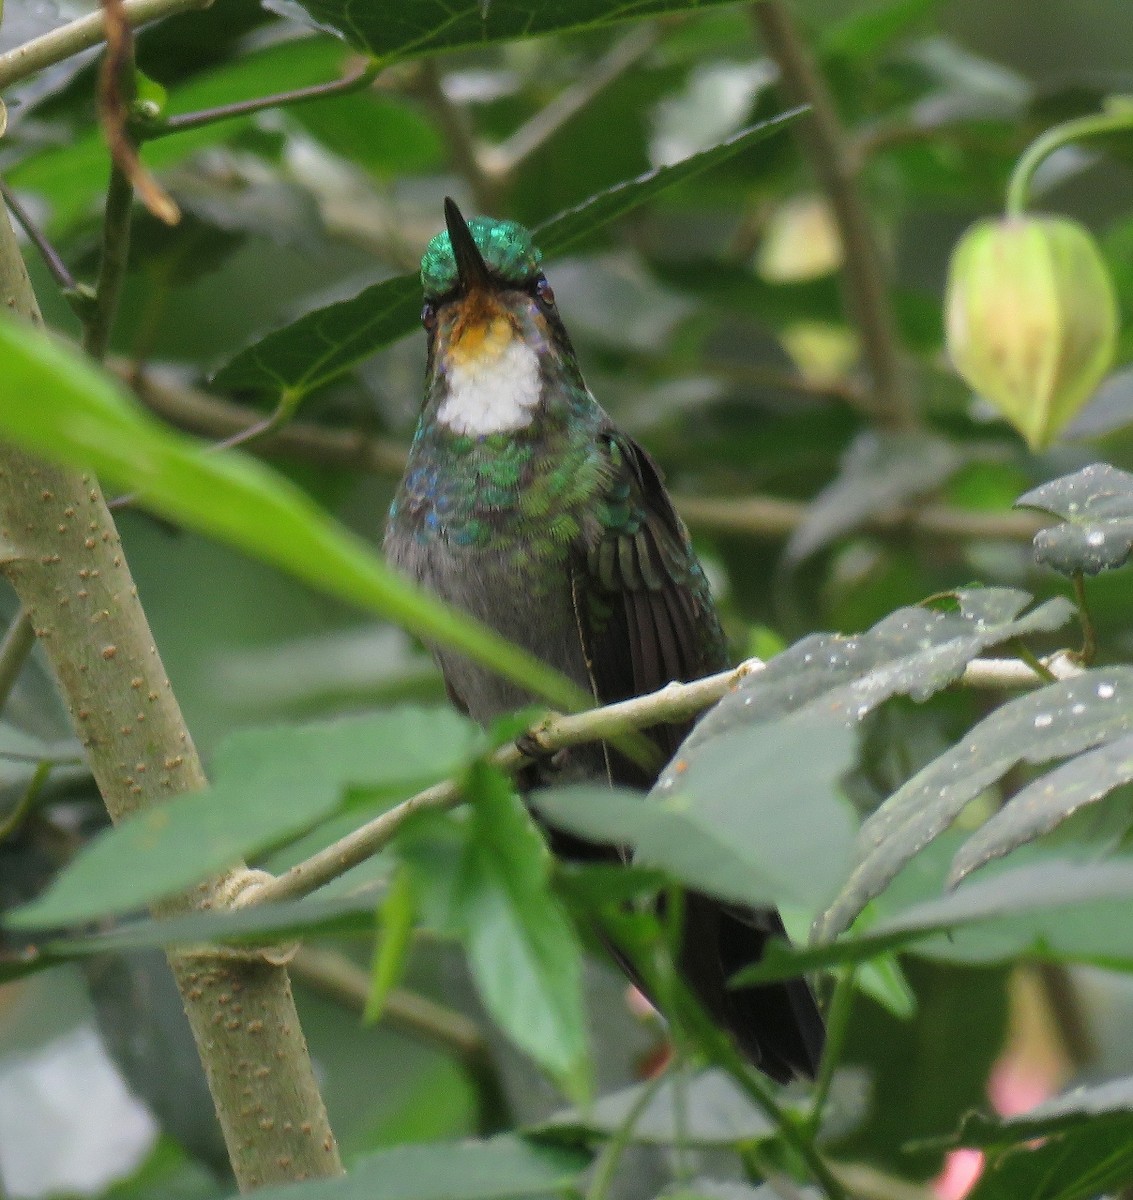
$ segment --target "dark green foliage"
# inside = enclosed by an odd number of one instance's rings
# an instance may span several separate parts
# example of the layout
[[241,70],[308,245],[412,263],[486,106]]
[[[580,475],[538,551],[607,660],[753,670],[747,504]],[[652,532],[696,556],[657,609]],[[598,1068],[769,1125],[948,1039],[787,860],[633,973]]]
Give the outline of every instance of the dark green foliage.
[[[148,114],[139,154],[186,213],[172,229],[137,209],[112,357],[168,389],[158,421],[72,351],[79,321],[30,245],[27,260],[55,343],[1,326],[0,433],[139,495],[142,513],[122,516],[123,545],[175,691],[209,766],[210,789],[108,830],[76,738],[37,654],[4,706],[0,744],[0,1084],[97,1014],[118,1067],[152,1108],[164,1134],[137,1168],[121,1158],[94,1182],[39,1180],[58,1194],[225,1196],[224,1165],[179,1012],[153,951],[202,944],[333,951],[333,971],[301,952],[292,974],[350,1176],[286,1192],[296,1200],[459,1200],[588,1194],[592,1200],[840,1200],[874,1169],[880,1194],[928,1183],[955,1146],[987,1155],[972,1200],[1089,1200],[1133,1183],[1128,987],[1133,961],[1131,829],[1133,540],[1133,244],[1127,132],[1059,154],[1040,175],[1032,206],[1080,219],[1098,239],[1125,322],[1114,370],[1057,445],[1034,456],[953,375],[944,350],[943,283],[951,249],[971,220],[997,214],[1016,158],[1051,123],[1095,112],[1132,77],[1127,4],[942,6],[933,0],[789,4],[842,124],[846,162],[873,237],[913,428],[880,409],[861,332],[860,274],[804,214],[822,173],[745,5],[689,0],[402,0],[229,0],[146,26],[136,44]],[[419,263],[448,195],[471,217],[511,218],[531,228],[587,381],[602,407],[658,461],[706,569],[702,578],[646,518],[626,444],[612,442],[600,469],[564,446],[549,466],[511,438],[457,444],[479,498],[523,517],[515,554],[564,546],[601,477],[591,575],[609,590],[670,574],[702,597],[710,582],[735,659],[757,651],[767,663],[736,681],[666,765],[652,794],[566,785],[533,796],[536,818],[615,848],[608,863],[560,864],[491,754],[539,713],[485,735],[452,709],[417,638],[454,642],[565,709],[586,699],[406,587],[373,553],[419,411],[424,370]],[[734,903],[781,906],[790,934],[734,984],[810,976],[834,1015],[832,1089],[773,1089],[711,1035],[673,971],[683,887]],[[81,284],[97,277],[108,166],[89,55],[6,86],[2,173]],[[244,856],[278,874],[445,778],[444,808],[397,821],[384,851],[302,899],[156,921],[140,910]],[[1057,1034],[1046,1102],[1027,1114],[996,1116],[987,1095],[991,1072],[1047,1053],[1014,1001],[1013,976],[1043,970],[1042,1018]],[[374,63],[375,83],[159,136],[165,118],[337,81]],[[282,402],[292,426],[248,449],[271,464],[204,449],[249,421],[249,401],[261,416]],[[672,1024],[630,1014],[609,946],[633,962]],[[0,55],[48,26],[54,9],[8,1]],[[7,1175],[14,1142],[0,1106],[0,1192],[28,1191]],[[785,278],[763,269],[771,229],[787,228]],[[92,1122],[90,1076],[67,1074],[65,1089]],[[613,610],[598,596],[581,615],[598,632]],[[477,541],[496,527],[469,519],[449,531]],[[359,1026],[368,979],[380,1021]],[[50,1126],[48,1162],[76,1129]],[[1032,665],[1058,648],[1059,680]],[[60,566],[60,603],[82,578]],[[668,1039],[677,1059],[654,1079]],[[579,502],[545,519],[564,492]]]

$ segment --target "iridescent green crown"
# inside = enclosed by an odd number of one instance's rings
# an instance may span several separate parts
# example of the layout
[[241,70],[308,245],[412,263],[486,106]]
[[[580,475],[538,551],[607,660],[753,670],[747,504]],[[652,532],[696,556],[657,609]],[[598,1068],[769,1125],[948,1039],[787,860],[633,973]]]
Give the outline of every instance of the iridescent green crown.
[[[473,217],[466,223],[489,270],[506,282],[521,284],[537,272],[542,256],[534,245],[527,229],[514,222],[484,217]],[[425,295],[432,298],[442,296],[453,290],[457,284],[457,269],[448,231],[436,235],[429,243],[422,260],[421,275]]]

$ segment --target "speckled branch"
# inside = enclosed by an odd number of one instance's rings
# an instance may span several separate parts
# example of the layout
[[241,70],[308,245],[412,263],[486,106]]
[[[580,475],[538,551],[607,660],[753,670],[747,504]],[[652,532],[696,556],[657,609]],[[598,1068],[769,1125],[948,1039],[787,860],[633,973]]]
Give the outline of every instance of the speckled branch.
[[[205,775],[156,649],[109,511],[95,479],[45,464],[0,442],[0,566],[18,596],[47,655],[109,813],[115,821],[205,785]],[[169,957],[206,1071],[239,1186],[245,1190],[268,1183],[341,1173],[341,1164],[295,1010],[286,971],[256,955],[215,957],[206,955]],[[7,310],[39,325],[42,321],[7,214],[0,211],[0,299]],[[204,882],[193,892],[159,906],[154,915],[224,905],[248,876],[246,868]]]

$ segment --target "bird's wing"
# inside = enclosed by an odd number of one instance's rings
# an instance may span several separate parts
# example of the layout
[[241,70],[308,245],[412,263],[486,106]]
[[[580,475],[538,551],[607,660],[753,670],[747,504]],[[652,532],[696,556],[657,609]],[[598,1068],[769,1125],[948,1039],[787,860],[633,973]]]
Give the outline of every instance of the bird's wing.
[[[601,433],[601,448],[608,461],[608,480],[595,523],[586,536],[574,567],[575,609],[597,699],[604,704],[654,691],[673,680],[686,681],[725,667],[727,653],[705,576],[694,554],[687,533],[663,485],[660,470],[645,450],[621,432],[611,430]],[[647,732],[668,758],[688,731],[684,723],[678,726],[659,726]],[[617,772],[620,782],[650,785],[625,762]]]
[[[672,680],[690,680],[727,666],[726,648],[706,580],[653,459],[629,437],[612,430],[601,434],[610,474],[597,525],[575,567],[575,611],[597,700],[607,703],[656,690]],[[815,1076],[824,1038],[823,1023],[805,980],[736,989],[729,986],[732,975],[761,958],[768,939],[786,936],[777,911],[740,909],[693,891],[686,895],[680,969],[700,1000],[717,1021],[730,1030],[749,1057],[774,1079],[785,1081],[796,1075]],[[606,758],[612,782],[651,787],[654,775],[608,749]],[[691,723],[679,723],[646,730],[667,759],[673,755]]]

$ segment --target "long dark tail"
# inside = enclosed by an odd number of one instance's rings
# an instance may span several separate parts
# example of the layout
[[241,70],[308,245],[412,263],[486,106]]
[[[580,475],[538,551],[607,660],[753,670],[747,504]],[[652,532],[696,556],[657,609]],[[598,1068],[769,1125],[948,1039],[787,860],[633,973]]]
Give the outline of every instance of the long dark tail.
[[[730,1033],[748,1060],[776,1082],[784,1083],[796,1078],[816,1078],[825,1040],[825,1027],[812,991],[804,978],[745,988],[729,988],[728,981],[743,969],[760,961],[770,939],[787,937],[780,916],[774,909],[748,910],[693,891],[685,894],[684,925],[679,967],[682,978],[715,1022]],[[567,861],[620,861],[618,853],[609,846],[597,846],[558,829],[545,829],[555,854]],[[613,945],[609,947],[614,958],[639,987],[646,991],[637,973]]]
[[742,910],[695,892],[685,896],[685,920],[680,966],[682,976],[713,1019],[731,1034],[749,1061],[777,1082],[788,1082],[795,1077],[816,1078],[825,1040],[825,1027],[811,989],[804,979],[742,988],[728,988],[728,981],[742,969],[760,961],[769,939],[786,936],[779,914],[773,910]]

